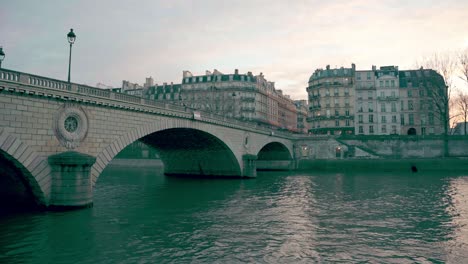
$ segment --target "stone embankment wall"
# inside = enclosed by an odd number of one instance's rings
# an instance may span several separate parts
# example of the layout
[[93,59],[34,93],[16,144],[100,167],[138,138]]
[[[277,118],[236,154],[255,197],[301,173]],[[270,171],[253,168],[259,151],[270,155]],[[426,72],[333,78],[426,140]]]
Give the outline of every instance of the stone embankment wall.
[[[441,136],[348,136],[344,137],[312,138],[306,138],[296,141],[296,155],[297,159],[322,159],[326,160],[366,158],[367,159],[400,159],[423,158],[439,158],[444,157],[444,138]],[[468,157],[468,136],[449,136],[447,141],[448,147],[448,157]]]

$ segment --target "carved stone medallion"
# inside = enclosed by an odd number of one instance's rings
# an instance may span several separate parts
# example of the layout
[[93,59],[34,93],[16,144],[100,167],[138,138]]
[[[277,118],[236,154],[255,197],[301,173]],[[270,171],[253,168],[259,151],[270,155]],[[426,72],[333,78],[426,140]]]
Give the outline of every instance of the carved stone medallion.
[[77,104],[67,103],[59,109],[55,116],[54,121],[54,132],[56,136],[60,143],[68,149],[73,149],[79,146],[80,143],[86,138],[88,130],[88,119],[86,114],[82,107]]

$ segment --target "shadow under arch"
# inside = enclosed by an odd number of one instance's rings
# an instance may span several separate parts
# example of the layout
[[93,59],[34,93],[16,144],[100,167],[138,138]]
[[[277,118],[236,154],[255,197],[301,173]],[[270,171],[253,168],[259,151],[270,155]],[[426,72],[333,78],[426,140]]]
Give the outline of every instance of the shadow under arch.
[[164,171],[166,175],[195,175],[204,177],[219,176],[241,176],[240,166],[234,154],[225,143],[218,138],[206,132],[200,130],[189,128],[172,128],[153,133],[141,139],[146,144],[156,148],[164,165]]
[[257,170],[288,170],[292,169],[291,164],[292,166],[292,156],[290,152],[287,147],[283,144],[279,142],[270,142],[261,148],[257,155]]
[[[146,127],[143,132],[139,134],[135,131],[131,131],[127,134],[122,136],[98,155],[96,163],[91,170],[94,187],[102,171],[117,154],[132,143],[138,140],[156,149],[164,165],[164,173],[167,175],[209,177],[242,177],[241,167],[237,158],[229,146],[216,136],[209,132],[194,128],[186,127],[173,127],[158,129]],[[124,138],[126,138],[125,144],[122,144]]]
[[[10,134],[5,131],[0,129],[0,199],[5,206],[9,202],[17,202],[16,207],[27,206],[38,208],[43,208],[48,205],[47,192],[50,188],[50,168],[48,165],[47,160],[38,155],[33,149],[15,136]],[[13,209],[22,209],[20,208],[10,208]]]

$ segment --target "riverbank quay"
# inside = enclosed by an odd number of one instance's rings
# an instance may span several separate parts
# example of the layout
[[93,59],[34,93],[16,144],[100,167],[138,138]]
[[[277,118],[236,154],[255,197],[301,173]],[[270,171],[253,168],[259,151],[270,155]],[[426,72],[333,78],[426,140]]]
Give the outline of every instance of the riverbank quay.
[[115,167],[130,168],[150,168],[152,167],[159,168],[164,166],[162,161],[159,159],[148,159],[128,158],[116,158],[109,163],[109,166]]
[[417,172],[450,172],[457,171],[461,172],[466,171],[468,176],[468,158],[410,158],[408,159],[333,159],[326,159],[307,160],[305,159],[297,161],[296,171],[329,171],[348,172],[353,171],[386,172],[391,172],[395,171],[419,173]]

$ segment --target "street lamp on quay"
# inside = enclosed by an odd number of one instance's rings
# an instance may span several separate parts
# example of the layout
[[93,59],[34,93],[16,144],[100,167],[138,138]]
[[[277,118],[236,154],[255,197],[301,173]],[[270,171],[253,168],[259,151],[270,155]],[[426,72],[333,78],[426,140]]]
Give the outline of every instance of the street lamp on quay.
[[76,36],[72,29],[70,29],[70,31],[67,35],[68,42],[70,43],[69,63],[68,78],[68,83],[70,83],[70,78],[71,62],[72,46],[74,43],[76,39]]
[[4,47],[0,46],[0,67],[1,69],[1,64],[3,60],[5,57],[5,53],[3,52],[3,48]]

